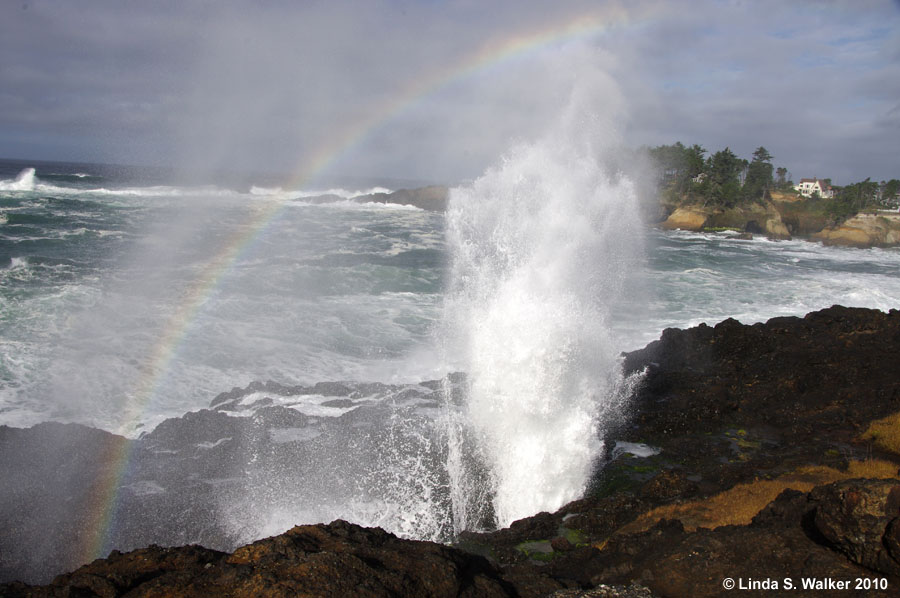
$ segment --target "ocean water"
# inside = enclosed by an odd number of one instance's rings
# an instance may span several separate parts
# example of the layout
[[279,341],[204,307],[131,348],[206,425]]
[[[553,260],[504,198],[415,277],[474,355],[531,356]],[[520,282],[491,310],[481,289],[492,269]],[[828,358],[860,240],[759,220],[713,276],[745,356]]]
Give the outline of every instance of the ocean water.
[[[740,240],[727,233],[661,232],[639,223],[634,180],[598,167],[586,144],[569,143],[569,134],[520,147],[473,184],[453,190],[447,214],[352,200],[372,189],[275,188],[271,184],[191,186],[167,181],[164,174],[99,165],[0,162],[0,425],[23,427],[50,420],[82,423],[135,437],[167,418],[208,407],[218,393],[268,379],[287,385],[334,381],[414,384],[463,370],[469,374],[464,407],[436,411],[427,421],[388,419],[408,439],[442,443],[441,504],[452,503],[452,523],[434,514],[424,500],[408,501],[393,515],[355,504],[356,519],[410,536],[441,539],[490,518],[497,526],[577,497],[602,447],[604,421],[623,407],[629,384],[618,369],[618,354],[645,346],[667,328],[717,322],[730,316],[748,324],[781,315],[799,315],[835,304],[890,309],[900,307],[900,249],[838,249],[806,241]],[[270,497],[274,509],[245,534],[248,540],[312,519],[340,516],[355,497],[341,496],[326,513],[285,496]],[[390,458],[398,495],[411,483],[420,497],[430,493],[414,444]],[[319,418],[342,417],[348,409],[307,404]],[[254,490],[252,506],[264,510],[267,497]],[[567,435],[569,450],[560,451],[559,434]],[[222,507],[225,513],[244,508],[237,502]]]
[[[14,171],[17,165],[0,178],[0,423],[25,426],[49,419],[79,422],[134,436],[161,420],[206,406],[217,393],[260,379],[291,384],[333,380],[399,381],[437,375],[428,359],[429,333],[440,305],[445,264],[441,215],[403,206],[352,203],[343,199],[372,190],[283,190],[255,187],[241,191],[222,187],[138,186],[109,174],[95,175],[89,166],[57,165]],[[307,197],[326,192],[333,197],[326,203],[310,202]],[[123,409],[130,402],[140,402],[140,409]],[[419,350],[423,358],[409,360]]]

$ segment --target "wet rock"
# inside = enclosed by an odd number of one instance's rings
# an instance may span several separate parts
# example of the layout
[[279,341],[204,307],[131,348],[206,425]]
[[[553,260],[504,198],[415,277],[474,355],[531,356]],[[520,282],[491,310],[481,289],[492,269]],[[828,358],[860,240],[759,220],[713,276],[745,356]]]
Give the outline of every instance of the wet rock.
[[726,320],[713,327],[702,325],[688,330],[667,329],[660,340],[625,356],[625,371],[647,371],[644,381],[633,400],[630,425],[622,435],[666,448],[666,440],[691,439],[714,428],[758,429],[772,447],[779,446],[810,452],[811,445],[823,452],[856,437],[865,423],[900,410],[900,382],[890,365],[900,359],[900,311],[885,312],[836,306],[801,318],[783,317],[747,327],[734,320]]
[[550,539],[550,545],[553,551],[558,552],[566,552],[575,549],[573,545],[567,538],[560,536]]
[[339,520],[331,524],[296,527],[283,534],[239,548],[231,555],[194,546],[168,549],[153,546],[128,553],[112,553],[109,558],[95,561],[69,574],[59,576],[48,586],[30,589],[20,585],[3,588],[7,596],[29,596],[36,598],[55,596],[115,597],[164,596],[195,597],[218,596],[259,598],[290,596],[331,597],[357,596],[374,598],[392,596],[462,597],[479,598],[546,595],[543,589],[557,590],[561,585],[532,575],[531,579],[537,581],[537,592],[531,590],[523,577],[516,588],[487,559],[434,543],[402,540],[379,529],[366,529]]
[[96,500],[98,490],[115,483],[115,473],[101,457],[109,459],[130,450],[131,442],[120,436],[76,424],[51,423],[39,424],[27,430],[0,426],[0,560],[0,580],[39,578],[49,579],[53,575],[80,565],[82,556],[74,553],[68,548],[84,546],[90,542],[91,511]]
[[817,488],[810,494],[810,500],[816,505],[813,520],[816,529],[829,543],[855,563],[880,572],[892,575],[900,575],[900,563],[897,559],[897,523],[900,516],[900,480],[850,480]]
[[645,498],[653,500],[664,500],[678,497],[687,498],[695,495],[698,489],[698,484],[688,479],[683,471],[673,470],[666,470],[653,477],[650,481],[643,485],[640,490],[640,495]]
[[639,585],[623,586],[613,586],[602,584],[595,588],[588,590],[560,590],[552,594],[549,598],[654,598],[654,594],[647,588]]

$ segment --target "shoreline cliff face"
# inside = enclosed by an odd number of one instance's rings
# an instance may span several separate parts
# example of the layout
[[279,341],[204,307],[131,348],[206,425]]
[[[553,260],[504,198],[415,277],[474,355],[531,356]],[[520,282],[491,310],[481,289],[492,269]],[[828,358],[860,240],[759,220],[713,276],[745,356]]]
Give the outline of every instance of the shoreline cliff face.
[[679,206],[659,225],[666,230],[683,229],[681,230],[702,231],[708,229],[733,229],[752,234],[762,234],[775,239],[791,239],[791,234],[781,217],[780,213],[772,202],[755,203],[745,207],[725,209],[716,209],[697,206]]
[[[117,552],[54,579],[48,586],[0,585],[0,596],[583,596],[587,588],[605,587],[606,596],[727,596],[724,579],[793,581],[795,597],[823,596],[821,589],[800,587],[801,579],[878,580],[867,596],[894,596],[900,586],[900,442],[878,425],[900,412],[900,312],[834,307],[801,318],[781,317],[750,326],[727,320],[714,326],[664,330],[661,339],[623,357],[626,372],[645,372],[631,401],[628,419],[607,434],[607,457],[599,463],[587,495],[554,513],[540,513],[492,533],[462,533],[453,546],[400,539],[379,530],[338,523],[299,527],[268,539],[223,552],[195,546]],[[174,466],[179,458],[168,452],[187,442],[186,434],[226,432],[239,425],[214,408],[170,421],[154,439],[154,450]],[[46,424],[27,430],[0,429],[16,447],[37,441]],[[7,560],[18,544],[66,541],[51,537],[20,537],[13,544],[7,535],[0,558]],[[110,443],[104,433],[71,428],[81,443]],[[215,406],[230,409],[241,402],[242,390],[218,396]],[[191,493],[186,504],[202,507],[203,496]],[[258,385],[254,392],[279,392],[278,385]],[[229,462],[223,443],[216,468]],[[22,494],[19,510],[27,510],[33,501]],[[13,444],[4,445],[4,458],[12,454]],[[7,457],[5,476],[15,475]],[[70,450],[70,468],[80,463]]]
[[838,245],[862,248],[877,247],[892,247],[900,245],[900,214],[859,214],[838,226],[828,227],[817,233],[812,235],[813,239],[819,240],[828,245]]
[[861,213],[837,225],[831,224],[830,218],[819,208],[810,206],[808,202],[793,200],[784,194],[777,194],[772,200],[729,209],[715,208],[691,204],[669,205],[664,207],[662,218],[658,226],[665,230],[685,230],[699,232],[708,230],[729,229],[751,234],[761,234],[776,240],[798,237],[833,245],[861,248],[900,246],[900,214],[888,213],[865,214]]

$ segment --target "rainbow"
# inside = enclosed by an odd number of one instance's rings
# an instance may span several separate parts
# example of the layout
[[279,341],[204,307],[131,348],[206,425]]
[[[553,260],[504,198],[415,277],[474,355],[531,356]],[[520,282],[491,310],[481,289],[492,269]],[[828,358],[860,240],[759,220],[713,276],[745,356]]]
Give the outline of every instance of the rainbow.
[[[617,4],[588,14],[551,23],[537,30],[490,41],[442,69],[436,69],[424,77],[414,79],[358,119],[330,132],[329,138],[298,166],[284,188],[289,189],[300,188],[411,107],[454,83],[497,65],[541,50],[555,43],[586,39],[629,21],[629,14]],[[278,216],[285,203],[274,199],[259,208],[245,227],[223,243],[222,248],[204,267],[161,333],[131,396],[122,419],[125,428],[139,421],[148,403],[156,394],[187,335],[189,326],[228,270]],[[111,550],[109,544],[118,508],[118,490],[128,472],[133,442],[110,442],[98,459],[102,467],[89,492],[91,514],[84,528],[81,553],[86,562],[105,555]]]

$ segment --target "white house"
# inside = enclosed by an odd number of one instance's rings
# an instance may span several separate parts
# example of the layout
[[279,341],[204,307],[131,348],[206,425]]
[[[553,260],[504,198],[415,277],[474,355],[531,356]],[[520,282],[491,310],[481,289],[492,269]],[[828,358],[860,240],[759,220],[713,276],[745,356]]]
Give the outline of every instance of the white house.
[[798,191],[803,197],[812,197],[816,192],[820,198],[828,199],[833,198],[834,194],[833,188],[821,180],[816,178],[802,178],[800,183],[794,186],[794,189]]

